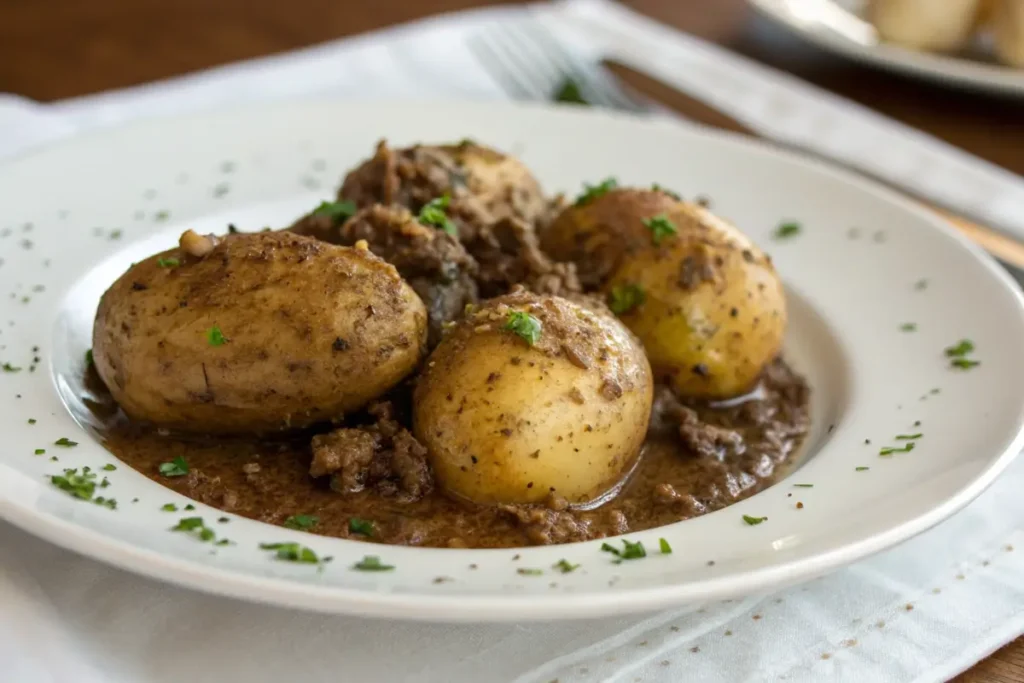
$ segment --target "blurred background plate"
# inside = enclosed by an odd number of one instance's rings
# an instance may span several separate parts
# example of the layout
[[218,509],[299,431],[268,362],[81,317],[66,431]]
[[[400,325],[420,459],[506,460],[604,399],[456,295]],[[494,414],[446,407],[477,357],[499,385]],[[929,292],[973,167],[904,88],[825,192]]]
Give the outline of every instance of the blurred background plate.
[[866,2],[861,0],[750,0],[751,5],[769,19],[791,30],[817,46],[874,66],[956,86],[1020,97],[1024,96],[1024,70],[998,64],[991,58],[970,51],[962,56],[915,51],[882,41],[872,25],[860,17]]

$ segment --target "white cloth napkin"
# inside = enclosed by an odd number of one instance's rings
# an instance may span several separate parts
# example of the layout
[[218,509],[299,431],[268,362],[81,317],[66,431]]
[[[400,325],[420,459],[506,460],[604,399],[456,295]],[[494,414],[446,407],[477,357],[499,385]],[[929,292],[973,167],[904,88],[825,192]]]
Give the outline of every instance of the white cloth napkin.
[[[981,498],[947,522],[900,547],[813,582],[777,594],[636,617],[565,623],[480,626],[425,625],[307,614],[202,595],[137,577],[66,552],[0,522],[0,681],[16,683],[164,683],[244,680],[253,683],[288,681],[486,682],[667,681],[730,682],[766,681],[930,682],[947,680],[1024,631],[1024,462],[1018,462]],[[887,173],[914,174],[906,159],[934,160],[924,182],[970,206],[987,206],[1021,225],[1024,187],[1020,179],[870,112],[601,0],[571,0],[557,5],[496,9],[438,18],[379,33],[133,89],[44,105],[0,95],[0,157],[91,128],[217,106],[323,94],[357,97],[401,96],[506,97],[466,48],[466,38],[495,23],[541,21],[583,57],[611,53],[678,80],[752,124],[780,137],[801,137],[824,148],[849,148],[856,164],[879,158]]]

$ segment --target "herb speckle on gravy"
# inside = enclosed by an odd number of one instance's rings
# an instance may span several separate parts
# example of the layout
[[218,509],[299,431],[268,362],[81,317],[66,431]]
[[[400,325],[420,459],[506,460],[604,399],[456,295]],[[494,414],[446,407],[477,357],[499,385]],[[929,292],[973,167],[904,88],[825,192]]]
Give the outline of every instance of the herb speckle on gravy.
[[[552,205],[521,174],[508,181],[499,173],[475,177],[471,159],[479,153],[490,163],[503,163],[472,141],[447,147],[393,152],[399,171],[388,203],[404,206],[407,213],[369,214],[381,188],[356,168],[335,201],[320,203],[287,234],[244,225],[215,238],[210,256],[181,247],[137,264],[121,295],[149,312],[146,303],[166,294],[168,329],[178,315],[202,321],[188,327],[195,373],[168,368],[189,410],[209,407],[225,427],[197,428],[188,411],[176,422],[132,420],[116,409],[111,343],[97,336],[86,374],[106,378],[115,396],[105,394],[102,439],[119,460],[182,495],[223,511],[300,531],[367,542],[439,547],[513,547],[575,542],[639,532],[717,510],[769,487],[792,465],[809,424],[807,384],[773,350],[751,375],[759,397],[746,403],[722,406],[706,397],[670,392],[667,375],[654,376],[656,399],[632,423],[639,432],[635,448],[620,461],[639,461],[614,497],[592,509],[579,509],[570,487],[530,477],[520,487],[538,495],[529,502],[473,504],[446,493],[446,480],[411,416],[417,405],[410,386],[436,360],[425,353],[459,334],[460,322],[474,317],[474,336],[494,340],[513,355],[481,376],[479,391],[488,402],[531,381],[523,400],[558,385],[562,393],[544,400],[592,409],[586,418],[523,453],[528,462],[557,463],[558,442],[578,458],[604,448],[608,426],[590,418],[598,410],[617,415],[636,388],[615,374],[624,357],[603,336],[604,328],[551,319],[545,300],[580,301],[580,321],[591,316],[618,325],[612,314],[641,317],[661,299],[659,288],[643,280],[581,285],[572,264],[538,248],[539,226]],[[328,241],[390,261],[387,272],[411,286],[439,335],[426,341],[409,332],[384,345],[362,327],[397,318],[390,299],[377,300],[372,282],[350,314],[324,337],[319,329],[334,324],[325,307],[315,322],[302,317],[305,304],[320,305],[321,292],[345,290],[327,277],[300,303],[283,298],[269,306],[236,291],[215,314],[198,294],[180,295],[186,282],[215,288],[250,278],[256,292],[261,270],[272,263],[288,285],[318,271],[320,255],[336,256]],[[586,188],[575,204],[599,212],[630,192],[643,192],[652,204],[635,208],[628,221],[646,249],[667,255],[683,242],[690,221],[672,208],[679,196],[659,186],[630,190],[611,178]],[[337,386],[354,389],[407,348],[415,358],[410,370],[398,370],[360,403],[320,415],[314,402],[288,407],[289,385],[312,391],[328,377]],[[287,420],[251,429],[231,425],[237,405],[231,386],[232,364],[244,355],[254,367],[275,369],[250,377],[251,406],[284,406]],[[510,210],[508,221],[480,226],[467,199],[482,182],[515,182],[493,196]],[[658,538],[657,549],[631,539],[605,543],[604,552],[613,563],[674,554],[667,538]],[[540,405],[494,427],[504,444],[518,445],[544,414]],[[321,565],[327,560],[303,544],[276,542],[259,546],[278,561]],[[720,380],[722,367],[696,357],[679,371],[708,388]],[[770,316],[737,299],[723,308],[730,325],[764,323]],[[199,517],[185,517],[174,529],[211,544],[228,545]],[[579,563],[551,560],[516,569],[524,576],[579,571]],[[486,304],[518,286],[538,299],[495,311]],[[486,449],[466,451],[458,464],[473,472],[494,471]],[[373,554],[344,563],[354,571],[378,572],[396,569]],[[761,251],[751,245],[737,261],[744,268],[771,268]],[[471,413],[474,394],[451,391],[451,414]],[[305,220],[330,230],[320,243],[298,236]],[[256,258],[242,270],[232,244],[250,244]],[[193,504],[153,502],[155,508],[172,513],[197,509]],[[502,357],[497,349],[468,363],[481,366]],[[780,226],[783,238],[800,232],[796,223]],[[214,279],[201,273],[213,263],[224,264]],[[702,283],[702,264],[695,263],[694,292]],[[578,379],[563,385],[562,363]],[[345,363],[357,366],[355,375],[335,372]],[[244,326],[238,324],[240,311],[256,316]],[[230,188],[221,182],[213,194],[222,197]],[[281,235],[296,241],[268,246]],[[765,518],[744,518],[753,526]]]

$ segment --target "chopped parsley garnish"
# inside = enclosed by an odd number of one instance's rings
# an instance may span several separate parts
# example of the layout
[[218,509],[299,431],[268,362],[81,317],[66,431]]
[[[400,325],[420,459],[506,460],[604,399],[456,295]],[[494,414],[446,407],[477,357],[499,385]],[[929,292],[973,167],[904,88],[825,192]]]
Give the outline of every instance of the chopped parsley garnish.
[[578,564],[573,564],[565,559],[561,559],[551,567],[558,570],[562,573],[571,573],[577,569],[582,565]]
[[118,468],[115,465],[111,464],[105,464],[102,469],[105,471],[114,471]]
[[747,525],[755,526],[760,524],[768,519],[767,517],[755,517],[748,515],[743,515],[743,520]]
[[160,464],[159,469],[160,474],[167,477],[176,477],[188,475],[189,470],[189,466],[183,457],[179,456],[170,461]]
[[206,526],[202,517],[191,517],[189,518],[182,518],[176,526],[171,528],[171,531],[179,531],[191,534],[203,542],[207,542],[212,541],[215,537],[215,532]]
[[900,326],[900,330],[904,332],[912,332],[916,331],[917,327],[916,323],[904,323]]
[[680,201],[682,199],[680,194],[676,192],[663,187],[656,183],[654,183],[650,189],[655,192],[659,192],[667,195],[673,199]]
[[590,104],[583,96],[579,85],[573,78],[567,78],[554,93],[553,100],[557,102],[573,104],[586,105]]
[[189,503],[184,508],[185,511],[191,511],[195,510],[195,506],[193,504]]
[[523,568],[521,567],[516,570],[518,574],[526,576],[538,576],[543,574],[543,570],[538,568]]
[[4,362],[1,369],[5,372],[12,373],[19,372],[23,369],[21,367],[17,367],[8,362]]
[[887,456],[894,453],[909,452],[913,450],[916,444],[911,440],[901,447],[884,447],[880,449],[879,454],[881,456]]
[[896,440],[900,440],[902,441],[919,439],[923,437],[923,433],[916,433],[914,434],[902,434],[895,437]]
[[85,352],[85,362],[88,368],[94,365],[94,361],[93,352],[91,348]]
[[216,520],[220,523],[226,523],[230,522],[230,518],[226,517],[227,516],[223,516]]
[[855,468],[855,471],[860,472],[869,470],[870,468],[866,466],[859,466]]
[[62,437],[53,443],[55,445],[68,448],[77,446],[79,442],[72,441],[66,437]]
[[360,571],[390,571],[396,568],[392,565],[388,565],[382,564],[379,557],[374,555],[367,555],[360,561],[351,566],[352,569]]
[[161,507],[161,510],[167,512],[178,512],[178,506],[173,503],[167,503]]
[[287,518],[284,523],[285,527],[298,530],[307,530],[317,525],[319,521],[318,517],[309,515],[295,515]]
[[154,219],[159,222],[167,220],[170,216],[170,212],[166,210],[162,210],[155,213]]
[[[50,479],[52,484],[72,496],[79,499],[92,502],[112,510],[117,508],[117,499],[101,497],[93,497],[97,487],[96,479],[97,475],[88,467],[83,467],[80,474],[78,469],[65,469],[63,475],[52,475]],[[110,483],[105,479],[99,485],[100,489],[105,487]]]
[[585,205],[606,194],[618,186],[616,178],[612,177],[608,177],[596,185],[590,185],[584,182],[584,191],[577,198],[573,204],[578,207]]
[[511,311],[508,315],[507,321],[503,329],[510,331],[516,334],[532,346],[540,339],[542,330],[542,324],[538,319],[528,313],[520,311]]
[[164,258],[158,258],[157,265],[162,268],[172,268],[180,266],[180,260],[175,257],[168,257]]
[[801,232],[802,228],[800,224],[794,221],[788,221],[780,224],[773,233],[773,237],[776,239],[786,239],[795,236]]
[[210,346],[219,346],[225,344],[228,340],[223,334],[219,327],[215,326],[206,331],[206,337]]
[[601,550],[613,554],[621,560],[628,560],[644,558],[647,554],[642,542],[631,542],[625,539],[622,541],[624,548],[620,550],[606,542],[602,544]]
[[37,420],[34,418],[30,418],[26,421],[29,425],[33,425],[37,423]]
[[814,484],[794,484],[793,486],[795,487],[802,488],[812,488]]
[[337,225],[341,224],[356,213],[357,208],[354,202],[347,200],[331,202],[322,201],[317,208],[313,210],[312,215],[319,216],[328,217]]
[[34,450],[34,454],[37,455],[42,455],[46,453],[46,450],[42,448],[38,448]]
[[672,549],[668,541],[664,538],[659,538],[659,546],[661,554],[672,554]]
[[374,534],[374,526],[372,522],[354,517],[349,519],[349,532],[366,536],[371,538]]
[[629,283],[630,284],[617,285],[612,288],[608,298],[609,307],[613,313],[620,315],[624,314],[643,304],[646,296],[644,290],[640,285]]
[[75,497],[84,500],[92,500],[96,487],[95,474],[84,470],[80,475],[77,469],[66,469],[63,475],[51,475],[51,482],[53,485]]
[[958,368],[965,370],[980,365],[980,361],[966,358],[966,356],[974,351],[974,344],[970,340],[964,339],[959,342],[955,345],[945,349],[945,355],[950,359],[950,367]]
[[322,561],[313,550],[297,543],[271,543],[267,544],[260,544],[260,549],[274,551],[276,559],[291,562],[313,564],[317,564],[330,561],[330,558],[323,558]]
[[678,231],[675,225],[663,214],[660,214],[647,219],[643,219],[643,225],[651,231],[653,241],[655,245],[659,245],[663,239],[669,236],[677,234]]
[[226,546],[231,545],[234,543],[228,539],[224,539],[219,540],[214,544],[217,546]]
[[434,199],[423,206],[418,215],[417,220],[422,224],[438,228],[453,236],[457,236],[458,232],[456,226],[449,219],[446,214],[446,210],[450,203],[450,195],[446,194]]
[[974,345],[970,340],[964,339],[959,342],[955,345],[945,349],[945,355],[948,357],[961,357],[965,356],[974,350]]

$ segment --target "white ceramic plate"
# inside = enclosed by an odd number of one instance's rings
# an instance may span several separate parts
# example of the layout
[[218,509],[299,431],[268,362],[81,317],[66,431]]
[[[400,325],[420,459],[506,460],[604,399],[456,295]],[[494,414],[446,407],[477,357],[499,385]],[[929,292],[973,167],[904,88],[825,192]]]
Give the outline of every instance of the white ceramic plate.
[[[313,102],[150,122],[64,143],[0,167],[0,360],[21,371],[0,373],[4,449],[0,453],[0,516],[50,541],[124,568],[202,590],[313,610],[432,620],[564,619],[661,608],[684,602],[737,596],[803,580],[902,541],[947,517],[983,491],[1019,450],[1024,400],[1024,318],[1019,291],[994,263],[932,216],[881,188],[758,143],[672,124],[577,108],[483,104]],[[81,413],[81,375],[100,293],[132,262],[173,243],[180,230],[223,231],[229,221],[245,229],[284,225],[334,190],[343,172],[369,153],[384,134],[395,144],[474,138],[521,155],[549,190],[575,193],[582,183],[614,174],[625,184],[661,183],[691,196],[701,193],[772,253],[788,288],[792,318],[784,353],[812,384],[814,429],[807,442],[806,462],[786,481],[733,507],[693,520],[627,536],[653,550],[664,536],[676,551],[615,565],[597,542],[516,550],[455,550],[381,546],[315,536],[232,516],[226,525],[212,523],[224,513],[201,505],[196,512],[237,544],[221,548],[167,530],[183,515],[161,512],[161,505],[188,501],[124,466],[106,473],[101,466],[118,463],[72,416]],[[47,476],[86,464],[110,478],[103,494],[119,501],[116,511],[75,500],[50,484]],[[296,540],[336,559],[322,569],[276,561],[258,543]],[[968,371],[951,369],[942,349],[967,336],[983,364]],[[912,453],[880,458],[878,449],[909,430],[925,433]],[[395,572],[354,572],[349,566],[367,554],[378,554]],[[781,220],[799,220],[803,233],[783,242],[770,235]],[[582,567],[569,575],[551,568],[562,557]],[[744,524],[742,515],[769,517],[757,527]],[[54,445],[63,436],[79,443],[70,449]],[[544,570],[541,575],[520,575],[520,568]]]
[[1024,94],[1024,70],[1002,65],[981,53],[988,50],[982,45],[978,50],[979,58],[973,59],[958,56],[909,50],[881,40],[872,26],[859,18],[866,0],[749,0],[751,4],[769,18],[797,33],[820,47],[879,67],[901,72],[914,76],[970,88],[1019,96]]

